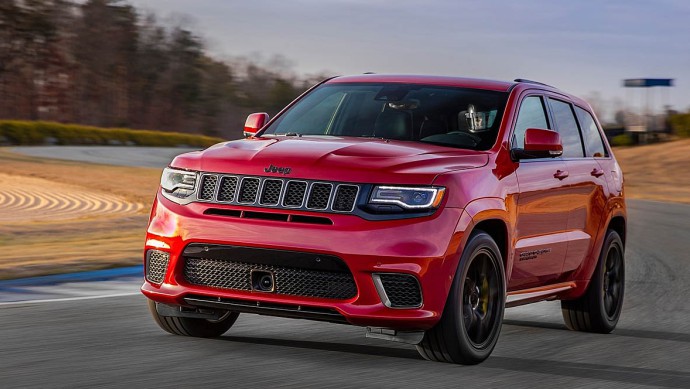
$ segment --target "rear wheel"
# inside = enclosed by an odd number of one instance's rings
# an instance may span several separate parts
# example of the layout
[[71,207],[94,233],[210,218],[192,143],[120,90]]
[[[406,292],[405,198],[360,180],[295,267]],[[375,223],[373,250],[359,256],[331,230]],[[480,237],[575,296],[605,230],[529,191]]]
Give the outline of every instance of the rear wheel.
[[476,364],[482,362],[491,354],[498,340],[503,318],[506,290],[504,268],[499,248],[491,237],[483,232],[476,232],[470,238],[461,258],[443,314],[438,324],[426,333],[422,341],[416,348],[425,359],[436,361],[465,364]]
[[194,318],[163,316],[157,313],[155,301],[148,300],[149,309],[156,323],[164,330],[175,335],[209,338],[210,337],[218,337],[225,333],[235,322],[240,313],[229,311],[218,320],[213,320]]
[[616,327],[622,308],[624,293],[624,278],[625,274],[624,251],[622,240],[616,231],[609,230],[606,237],[595,272],[585,294],[579,299],[561,302],[562,312],[566,326],[572,330],[602,333],[610,333]]

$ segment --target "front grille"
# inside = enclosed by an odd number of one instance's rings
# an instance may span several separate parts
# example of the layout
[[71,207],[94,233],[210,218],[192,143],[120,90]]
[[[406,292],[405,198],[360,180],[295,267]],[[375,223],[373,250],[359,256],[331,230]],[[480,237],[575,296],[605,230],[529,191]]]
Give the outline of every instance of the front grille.
[[304,197],[308,186],[307,182],[301,181],[289,181],[287,185],[286,193],[283,201],[283,205],[287,207],[301,207],[303,202]]
[[216,184],[218,180],[218,176],[214,175],[204,175],[201,181],[201,186],[199,192],[198,198],[202,200],[212,200],[216,189]]
[[336,190],[334,201],[332,206],[333,210],[343,212],[348,212],[352,211],[356,200],[359,189],[357,186],[351,185],[339,185]]
[[319,210],[323,210],[327,208],[331,193],[333,185],[328,183],[314,183],[310,192],[307,204],[307,208]]
[[260,202],[261,205],[278,205],[279,199],[283,184],[282,180],[266,179],[268,180],[264,180],[264,187],[262,191]]
[[148,250],[146,254],[145,267],[145,276],[148,281],[155,284],[160,284],[164,279],[165,273],[166,273],[169,261],[169,253],[157,250]]
[[210,173],[206,173],[201,176],[197,199],[201,201],[227,204],[279,208],[286,208],[311,211],[348,213],[354,211],[360,191],[360,186],[353,184],[346,184],[326,182],[317,182],[301,180],[292,180],[285,178],[278,178],[226,175]]
[[[237,189],[238,183],[238,178],[231,176],[226,176],[221,179],[217,200],[223,202],[230,202],[234,200]],[[207,199],[212,199],[212,196],[209,198]]]
[[384,303],[394,308],[416,308],[422,306],[422,297],[420,287],[417,280],[414,276],[407,274],[380,273],[375,275],[375,282],[379,282],[383,290],[383,295]]
[[254,203],[259,189],[260,181],[258,178],[244,178],[241,183],[238,202],[241,203]]
[[201,258],[191,258],[185,258],[184,275],[188,282],[195,285],[227,289],[247,291],[252,290],[251,275],[251,270],[260,270],[272,272],[275,278],[275,294],[334,299],[348,299],[356,296],[356,287],[352,275],[348,272],[324,271],[289,267],[266,264],[240,262],[221,259]]

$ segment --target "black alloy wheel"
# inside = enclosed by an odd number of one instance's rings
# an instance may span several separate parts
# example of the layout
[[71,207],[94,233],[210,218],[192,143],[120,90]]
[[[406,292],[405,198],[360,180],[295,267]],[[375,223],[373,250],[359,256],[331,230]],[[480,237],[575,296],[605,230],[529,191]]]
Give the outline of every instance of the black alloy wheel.
[[604,307],[607,316],[610,320],[615,317],[621,300],[623,288],[623,280],[621,276],[623,273],[623,258],[620,249],[617,245],[612,245],[609,249],[606,260],[605,270],[603,278]]
[[606,235],[600,256],[586,292],[578,299],[561,301],[562,312],[566,326],[572,330],[601,333],[609,333],[615,329],[621,313],[624,298],[625,274],[624,245],[620,236],[615,230],[609,230]]
[[502,324],[506,295],[506,284],[504,267],[501,252],[492,237],[483,231],[473,232],[464,248],[442,316],[436,326],[426,332],[423,339],[417,346],[418,352],[426,359],[434,361],[464,364],[470,365],[479,363],[488,358],[497,343]]
[[500,314],[498,310],[501,305],[499,295],[499,277],[495,259],[490,251],[486,249],[481,249],[472,260],[464,283],[463,294],[463,318],[464,330],[474,347],[481,348],[491,338],[491,330],[495,328],[496,321]]

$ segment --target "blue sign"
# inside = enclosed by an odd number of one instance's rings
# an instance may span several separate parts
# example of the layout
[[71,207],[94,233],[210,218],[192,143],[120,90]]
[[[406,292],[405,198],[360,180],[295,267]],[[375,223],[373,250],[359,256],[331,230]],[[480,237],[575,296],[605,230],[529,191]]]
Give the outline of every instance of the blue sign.
[[651,87],[660,86],[669,87],[673,86],[673,79],[668,79],[646,78],[640,78],[638,79],[625,79],[623,82],[624,87]]

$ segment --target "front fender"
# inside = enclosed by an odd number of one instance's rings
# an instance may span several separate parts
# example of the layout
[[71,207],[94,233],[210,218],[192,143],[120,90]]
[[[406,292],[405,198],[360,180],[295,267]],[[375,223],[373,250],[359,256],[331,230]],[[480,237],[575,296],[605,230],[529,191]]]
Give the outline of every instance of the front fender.
[[[513,256],[513,250],[509,249],[513,241],[512,225],[509,208],[506,206],[506,202],[503,198],[488,197],[476,199],[472,201],[465,207],[457,224],[454,235],[449,248],[449,252],[453,252],[457,254],[453,256],[454,262],[450,267],[454,270],[450,276],[446,286],[449,291],[456,272],[459,265],[462,254],[472,233],[477,227],[481,228],[482,223],[490,221],[503,223],[505,230],[505,242],[497,242],[505,254],[503,259],[506,273],[506,281],[509,281],[509,276],[512,272]],[[490,233],[493,231],[486,231]]]

